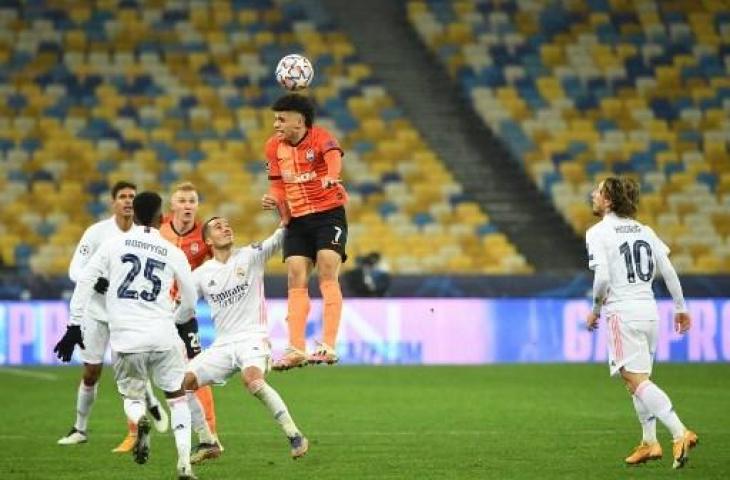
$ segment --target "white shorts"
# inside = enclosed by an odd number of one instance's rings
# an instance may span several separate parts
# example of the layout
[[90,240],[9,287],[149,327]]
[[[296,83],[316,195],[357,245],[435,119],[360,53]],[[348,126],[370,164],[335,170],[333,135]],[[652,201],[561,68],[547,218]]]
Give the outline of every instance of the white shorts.
[[618,314],[612,314],[608,316],[607,334],[609,367],[611,376],[615,375],[623,368],[630,373],[643,373],[651,375],[654,357],[656,349],[658,333],[658,321],[638,321],[624,322]]
[[232,375],[249,367],[257,367],[265,374],[270,370],[271,356],[271,348],[268,340],[260,338],[220,345],[214,345],[203,351],[189,362],[186,369],[195,375],[199,386],[214,384],[223,384]]
[[129,399],[144,399],[146,382],[150,380],[164,392],[175,392],[181,388],[185,372],[185,362],[182,354],[177,348],[166,351],[131,353],[116,353],[113,366],[119,393]]
[[79,350],[79,356],[82,362],[95,365],[103,363],[106,351],[109,344],[109,340],[110,336],[108,323],[91,319],[87,319],[83,322],[82,331],[83,341],[85,348]]

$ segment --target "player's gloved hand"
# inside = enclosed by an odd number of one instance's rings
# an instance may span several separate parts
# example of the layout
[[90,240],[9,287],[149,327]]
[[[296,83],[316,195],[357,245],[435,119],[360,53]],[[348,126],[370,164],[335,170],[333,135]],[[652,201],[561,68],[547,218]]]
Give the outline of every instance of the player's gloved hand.
[[80,325],[69,325],[64,335],[61,339],[55,346],[53,351],[56,353],[57,357],[64,362],[70,362],[75,346],[79,345],[81,349],[85,349],[82,336]]
[[328,177],[324,177],[323,179],[322,177],[322,188],[324,189],[328,189],[337,185],[341,183],[341,180],[336,179]]
[[176,325],[179,334],[185,345],[188,359],[192,359],[201,352],[201,348],[198,331],[198,326],[197,319],[194,317],[185,323]]
[[109,280],[103,277],[99,277],[96,282],[93,288],[97,292],[103,295],[106,294],[109,284]]

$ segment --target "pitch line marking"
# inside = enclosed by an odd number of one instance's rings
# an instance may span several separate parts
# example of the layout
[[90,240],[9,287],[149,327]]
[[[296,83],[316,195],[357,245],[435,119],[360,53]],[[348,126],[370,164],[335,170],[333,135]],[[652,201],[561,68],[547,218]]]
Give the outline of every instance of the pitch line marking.
[[35,371],[31,369],[27,369],[8,367],[0,367],[0,374],[4,373],[7,374],[22,377],[44,380],[49,381],[58,381],[58,376],[54,374],[45,372]]

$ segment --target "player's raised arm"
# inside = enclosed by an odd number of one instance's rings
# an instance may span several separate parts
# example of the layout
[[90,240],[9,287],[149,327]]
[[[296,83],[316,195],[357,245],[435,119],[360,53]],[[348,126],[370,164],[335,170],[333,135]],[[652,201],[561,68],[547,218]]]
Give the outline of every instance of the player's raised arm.
[[256,252],[255,255],[256,259],[262,263],[264,263],[270,259],[273,255],[281,249],[283,242],[286,230],[284,227],[280,226],[274,233],[260,244],[258,245],[254,244],[252,246]]

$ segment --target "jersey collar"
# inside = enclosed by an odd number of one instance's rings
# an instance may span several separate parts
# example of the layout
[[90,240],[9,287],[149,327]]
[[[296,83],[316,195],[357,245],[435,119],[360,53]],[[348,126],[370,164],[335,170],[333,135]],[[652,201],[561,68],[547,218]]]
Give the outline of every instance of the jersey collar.
[[305,132],[305,134],[299,141],[294,144],[291,144],[291,146],[296,148],[297,147],[305,141],[308,137],[310,133],[311,128],[307,128]]

